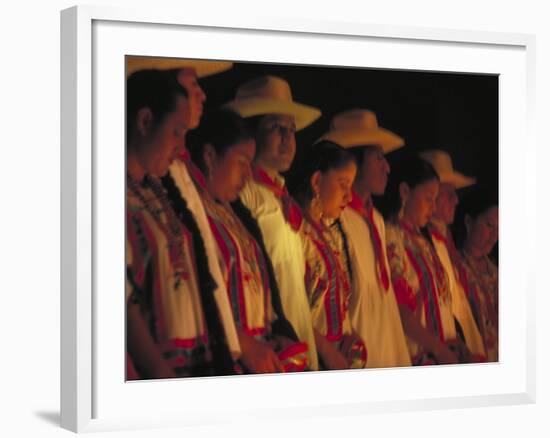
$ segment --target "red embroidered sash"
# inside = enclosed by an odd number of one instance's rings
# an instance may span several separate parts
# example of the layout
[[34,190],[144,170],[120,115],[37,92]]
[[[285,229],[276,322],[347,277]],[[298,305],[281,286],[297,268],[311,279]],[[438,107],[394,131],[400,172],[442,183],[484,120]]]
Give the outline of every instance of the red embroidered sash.
[[[437,264],[438,259],[434,248],[430,247],[430,254],[424,254],[417,244],[406,249],[406,253],[418,277],[421,292],[424,306],[424,312],[427,328],[439,338],[443,343],[445,340],[443,326],[441,318],[438,289],[435,279],[443,275],[443,267],[439,265],[434,266],[435,272],[433,272],[428,261],[428,257]],[[410,225],[401,220],[400,225],[410,236],[411,240],[422,238]]]
[[[343,335],[343,323],[345,315],[348,310],[351,290],[350,285],[338,258],[333,249],[326,239],[324,233],[322,226],[318,225],[309,217],[308,221],[315,233],[308,233],[310,238],[315,246],[325,267],[327,274],[327,282],[318,281],[313,289],[312,297],[317,294],[317,290],[324,295],[324,300],[325,315],[327,319],[327,332],[326,339],[332,342],[341,340]],[[308,278],[309,266],[306,265],[306,284],[309,283]]]
[[375,224],[373,215],[374,209],[371,204],[370,208],[365,207],[359,196],[354,192],[352,192],[352,199],[349,206],[360,214],[365,220],[368,226],[373,244],[377,264],[381,282],[386,292],[388,291],[389,285],[389,277],[384,260],[385,258],[382,242],[379,232]]
[[280,186],[260,167],[253,167],[253,177],[255,181],[270,189],[275,195],[281,199],[283,208],[283,213],[286,221],[287,221],[294,231],[298,231],[303,219],[300,207],[298,205],[294,199],[290,196],[286,187]]
[[202,172],[191,159],[190,155],[187,149],[183,148],[179,155],[179,159],[184,162],[191,177],[200,188],[204,190],[207,190],[206,180]]
[[443,242],[446,246],[450,258],[453,265],[457,271],[460,282],[464,290],[468,297],[471,293],[471,289],[468,284],[468,280],[466,271],[462,263],[460,255],[454,243],[452,236],[446,236],[441,233],[433,226],[429,224],[428,228],[432,236],[439,241]]

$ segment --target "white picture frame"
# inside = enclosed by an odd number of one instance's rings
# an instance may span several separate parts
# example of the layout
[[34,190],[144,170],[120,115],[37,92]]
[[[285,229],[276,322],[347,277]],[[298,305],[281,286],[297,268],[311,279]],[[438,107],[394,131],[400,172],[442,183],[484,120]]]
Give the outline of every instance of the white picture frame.
[[[530,403],[535,401],[535,341],[534,276],[527,261],[516,258],[513,254],[532,252],[535,240],[535,220],[511,198],[535,205],[535,145],[533,134],[535,40],[533,35],[367,25],[360,22],[350,23],[258,17],[225,18],[212,13],[207,16],[184,12],[80,6],[62,11],[61,16],[61,173],[61,350],[61,427],[80,432],[118,429],[178,426],[231,422],[285,415],[295,418],[375,412]],[[124,185],[123,99],[124,77],[123,53],[220,59],[365,66],[387,68],[492,73],[500,75],[500,129],[501,303],[501,361],[497,364],[317,373],[283,376],[255,376],[124,383],[123,314],[124,262],[123,233]],[[371,48],[369,60],[355,59],[339,47]],[[175,44],[174,37],[194,35],[193,47]],[[177,405],[169,402],[183,392],[191,396]],[[513,146],[520,143],[527,154],[513,155]],[[105,146],[108,142],[113,158],[106,161]],[[518,224],[525,224],[520,238],[517,234]],[[290,391],[300,396],[285,397]],[[137,400],[148,406],[133,405]]]

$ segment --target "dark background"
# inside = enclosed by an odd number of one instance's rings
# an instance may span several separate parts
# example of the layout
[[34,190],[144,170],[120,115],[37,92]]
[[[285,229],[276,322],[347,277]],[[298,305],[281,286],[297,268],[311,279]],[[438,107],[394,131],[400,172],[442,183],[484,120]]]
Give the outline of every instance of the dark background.
[[[485,189],[497,195],[498,191],[498,76],[490,75],[352,68],[254,63],[236,63],[231,70],[217,75],[201,79],[201,83],[207,95],[206,109],[221,105],[233,99],[238,86],[250,79],[267,74],[278,76],[288,81],[295,101],[319,108],[323,115],[311,125],[297,133],[297,157],[291,173],[299,169],[305,150],[327,130],[332,116],[341,111],[353,108],[369,109],[376,113],[379,125],[403,137],[408,151],[417,151],[436,148],[448,151],[451,155],[455,169],[469,176],[474,176]],[[387,156],[390,164],[400,152],[396,151]]]
[[[234,98],[237,86],[260,75],[275,75],[289,81],[294,101],[319,108],[323,115],[311,125],[296,133],[297,152],[295,161],[287,176],[291,178],[299,172],[308,148],[323,134],[328,130],[331,118],[341,111],[354,108],[370,109],[376,113],[379,126],[393,131],[405,140],[405,147],[386,155],[391,167],[400,154],[428,149],[445,149],[451,156],[455,170],[477,179],[477,185],[458,191],[459,199],[476,197],[480,189],[498,202],[498,76],[482,74],[429,72],[420,71],[312,66],[260,63],[244,63],[236,62],[231,70],[214,76],[199,80],[207,95],[206,110],[225,104]],[[498,244],[490,255],[498,263]],[[455,222],[459,223],[460,214],[460,205]]]

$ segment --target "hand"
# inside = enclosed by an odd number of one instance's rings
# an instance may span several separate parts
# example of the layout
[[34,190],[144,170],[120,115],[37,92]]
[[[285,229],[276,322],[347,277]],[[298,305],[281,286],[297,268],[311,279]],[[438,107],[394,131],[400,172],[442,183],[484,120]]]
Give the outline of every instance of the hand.
[[248,335],[239,332],[239,338],[241,345],[242,354],[240,358],[247,370],[253,373],[272,373],[285,372],[282,364],[273,350],[267,343],[259,341]]
[[346,369],[350,368],[348,362],[341,352],[338,351],[333,343],[329,341],[315,329],[314,331],[315,340],[318,352],[321,357],[323,363],[326,368],[330,370]]
[[327,349],[321,354],[323,363],[329,370],[349,369],[349,366],[347,359],[339,351],[334,348],[332,349]]

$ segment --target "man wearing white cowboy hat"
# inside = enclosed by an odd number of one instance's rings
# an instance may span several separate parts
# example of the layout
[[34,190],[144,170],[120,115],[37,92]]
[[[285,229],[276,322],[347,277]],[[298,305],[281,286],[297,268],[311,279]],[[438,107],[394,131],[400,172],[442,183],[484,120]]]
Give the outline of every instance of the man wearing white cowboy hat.
[[294,102],[289,85],[285,80],[272,76],[264,76],[247,82],[238,88],[235,99],[224,106],[247,118],[253,118],[257,150],[254,162],[253,176],[241,193],[241,201],[248,208],[260,227],[266,248],[274,269],[284,313],[301,341],[308,344],[309,369],[319,369],[308,299],[304,284],[305,264],[301,242],[297,232],[301,217],[297,206],[287,193],[284,178],[279,174],[288,170],[293,162],[296,150],[295,131],[302,129],[314,122],[322,114],[318,109]]
[[428,227],[435,248],[449,279],[452,302],[452,313],[460,326],[466,346],[470,353],[469,361],[475,362],[484,360],[486,356],[482,338],[474,318],[472,310],[460,280],[460,262],[449,227],[454,221],[455,211],[458,201],[456,190],[475,184],[475,179],[466,176],[454,170],[450,155],[442,150],[430,150],[419,153],[421,157],[432,164],[440,179],[440,185],[435,210]]
[[358,171],[353,187],[352,201],[342,214],[340,220],[332,228],[334,236],[339,240],[344,254],[347,246],[352,272],[352,291],[350,301],[350,314],[353,328],[363,339],[368,349],[367,368],[410,366],[411,362],[396,300],[391,283],[391,277],[386,252],[384,220],[381,215],[373,206],[372,195],[382,195],[385,190],[390,169],[384,155],[403,146],[404,142],[401,137],[379,126],[374,112],[364,109],[353,109],[337,114],[331,121],[330,130],[319,139],[332,141],[349,150],[357,157]]
[[[214,296],[225,334],[225,340],[234,359],[238,357],[241,351],[225,284],[217,259],[217,247],[208,222],[202,201],[197,191],[189,172],[193,170],[189,155],[185,147],[185,132],[182,137],[181,147],[169,168],[169,172],[163,179],[163,185],[172,187],[170,199],[173,204],[182,199],[194,217],[200,232],[207,258],[208,269],[215,283],[213,287]],[[196,79],[225,71],[233,67],[231,62],[137,56],[127,56],[126,73],[127,77],[140,70],[178,70],[177,77],[179,84],[187,91],[188,111],[186,118],[186,132],[197,127],[200,121],[206,96]]]

